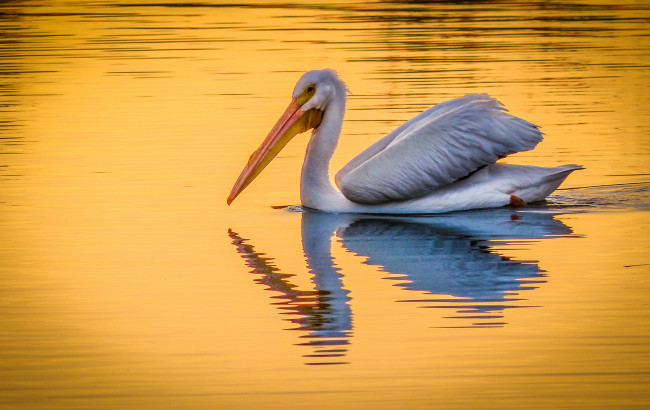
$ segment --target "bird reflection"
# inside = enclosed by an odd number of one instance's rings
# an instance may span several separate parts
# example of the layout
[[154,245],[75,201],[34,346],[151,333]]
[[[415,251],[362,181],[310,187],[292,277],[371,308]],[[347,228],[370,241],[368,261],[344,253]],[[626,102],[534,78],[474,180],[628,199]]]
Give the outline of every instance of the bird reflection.
[[511,297],[524,291],[533,289],[545,281],[543,272],[536,261],[513,260],[494,251],[493,243],[508,245],[572,234],[571,229],[547,213],[514,214],[507,210],[492,211],[481,211],[424,218],[406,218],[364,219],[355,221],[337,232],[345,249],[366,258],[365,264],[376,265],[393,276],[389,278],[399,281],[395,284],[404,289],[437,296],[436,298],[404,299],[399,302],[414,302],[424,307],[457,310],[460,315],[447,317],[472,320],[471,324],[453,327],[482,326],[504,326],[502,311],[523,305],[514,303],[524,299]]
[[[572,229],[553,217],[546,207],[530,212],[515,212],[509,209],[486,210],[429,216],[407,217],[332,214],[303,210],[301,231],[303,249],[309,271],[313,276],[314,290],[299,290],[291,282],[291,274],[282,273],[273,263],[273,259],[256,252],[252,245],[230,229],[229,234],[247,264],[257,276],[255,280],[275,293],[276,305],[292,317],[287,320],[298,325],[295,329],[307,332],[302,336],[309,341],[300,344],[313,347],[314,353],[305,355],[310,364],[339,364],[346,355],[353,325],[349,293],[343,285],[341,270],[334,262],[331,251],[332,240],[335,235],[345,250],[366,258],[364,264],[378,266],[399,287],[419,296],[402,298],[396,302],[410,302],[422,307],[454,310],[450,319],[463,319],[463,323],[444,327],[496,327],[505,325],[504,313],[506,309],[523,307],[521,294],[546,281],[543,271],[535,260],[514,260],[495,251],[495,245],[520,245],[536,241],[572,235]],[[355,273],[347,266],[345,272],[349,275]]]
[[279,301],[272,303],[292,317],[286,320],[298,326],[289,330],[302,330],[308,332],[302,337],[308,340],[300,345],[314,347],[314,353],[305,355],[310,361],[305,363],[314,365],[325,364],[344,364],[336,359],[345,356],[352,326],[348,292],[343,287],[340,274],[331,257],[329,243],[318,243],[306,244],[303,238],[303,243],[309,268],[314,277],[315,290],[298,290],[290,280],[295,275],[283,273],[274,265],[272,258],[264,257],[234,231],[229,230],[229,235],[248,266],[254,269],[250,272],[256,274],[255,282],[266,286],[267,289],[276,293],[273,298]]

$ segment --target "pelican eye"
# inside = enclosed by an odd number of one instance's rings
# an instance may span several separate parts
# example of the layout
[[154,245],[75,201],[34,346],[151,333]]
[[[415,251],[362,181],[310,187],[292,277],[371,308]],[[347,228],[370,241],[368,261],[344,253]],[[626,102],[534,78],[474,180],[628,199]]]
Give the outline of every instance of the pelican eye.
[[301,105],[304,104],[312,98],[315,94],[316,88],[315,84],[311,84],[304,88],[304,89],[298,98],[298,101]]

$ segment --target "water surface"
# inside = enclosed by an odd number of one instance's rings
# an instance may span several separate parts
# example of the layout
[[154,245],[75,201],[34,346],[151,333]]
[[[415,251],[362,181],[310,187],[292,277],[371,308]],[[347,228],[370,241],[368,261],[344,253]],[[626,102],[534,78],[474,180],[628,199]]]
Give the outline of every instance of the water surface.
[[[198,2],[71,0],[49,5],[27,0],[0,4],[0,290],[0,403],[3,408],[332,408],[644,408],[650,406],[650,256],[648,239],[650,196],[650,9],[645,1],[508,2]],[[485,210],[415,218],[328,215],[299,209],[299,172],[307,137],[297,137],[230,208],[224,201],[244,163],[288,103],[293,85],[303,71],[325,67],[336,68],[351,92],[341,140],[332,164],[336,170],[370,143],[432,104],[468,93],[485,91],[503,102],[511,112],[541,126],[546,138],[535,150],[506,158],[505,162],[545,166],[579,162],[586,169],[573,174],[546,204],[519,209]]]

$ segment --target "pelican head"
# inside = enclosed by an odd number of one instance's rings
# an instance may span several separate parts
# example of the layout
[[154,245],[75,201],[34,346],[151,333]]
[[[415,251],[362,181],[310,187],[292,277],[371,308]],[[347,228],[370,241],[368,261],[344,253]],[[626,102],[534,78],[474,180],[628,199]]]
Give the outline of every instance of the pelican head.
[[323,119],[324,112],[336,93],[342,88],[345,94],[345,87],[334,71],[327,69],[310,71],[303,74],[297,83],[292,94],[292,101],[261,144],[251,156],[232,189],[227,201],[229,205],[261,172],[295,135],[318,127]]

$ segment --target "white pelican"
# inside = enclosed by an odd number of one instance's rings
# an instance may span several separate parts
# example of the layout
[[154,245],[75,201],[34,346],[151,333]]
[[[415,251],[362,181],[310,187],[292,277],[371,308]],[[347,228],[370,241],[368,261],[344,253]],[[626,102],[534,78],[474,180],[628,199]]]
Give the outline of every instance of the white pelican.
[[302,206],[327,212],[402,214],[435,213],[481,208],[488,208],[542,201],[559,186],[572,171],[583,168],[577,165],[565,165],[549,168],[494,163],[498,159],[518,151],[532,150],[543,138],[537,126],[507,113],[501,103],[485,94],[471,94],[436,105],[416,116],[373,144],[353,159],[335,175],[337,190],[329,179],[329,164],[338,142],[346,104],[346,87],[333,70],[312,70],[302,75],[294,89],[291,103],[243,169],[227,200],[228,205],[240,194],[296,134],[313,129],[302,168],[300,191]]

